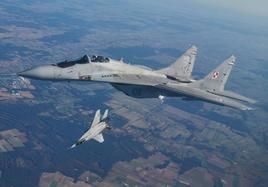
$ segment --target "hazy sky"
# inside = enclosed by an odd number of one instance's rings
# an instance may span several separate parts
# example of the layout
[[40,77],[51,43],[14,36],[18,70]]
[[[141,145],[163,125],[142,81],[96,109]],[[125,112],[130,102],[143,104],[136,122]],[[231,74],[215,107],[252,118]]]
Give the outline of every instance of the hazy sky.
[[252,14],[257,16],[268,17],[268,0],[194,0],[197,1],[200,3],[208,3],[211,5],[225,8],[247,14]]

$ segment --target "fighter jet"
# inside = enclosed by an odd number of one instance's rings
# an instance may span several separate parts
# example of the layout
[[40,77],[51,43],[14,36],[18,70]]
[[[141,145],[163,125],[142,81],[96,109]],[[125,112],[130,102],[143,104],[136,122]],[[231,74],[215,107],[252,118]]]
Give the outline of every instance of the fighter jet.
[[94,119],[91,126],[82,136],[77,142],[70,147],[71,149],[82,144],[91,139],[94,139],[100,143],[103,143],[104,141],[103,134],[102,136],[102,131],[106,129],[111,129],[109,125],[108,124],[108,109],[106,109],[102,117],[101,118],[100,110],[98,110],[96,111]]
[[117,60],[101,56],[97,56],[93,55],[91,58],[86,55],[77,60],[71,61],[66,61],[55,64],[41,66],[18,73],[19,76],[37,79],[57,81],[62,80],[72,81],[76,80],[83,81],[90,81],[111,84],[113,87],[129,96],[137,98],[158,98],[162,100],[166,97],[178,97],[187,100],[199,100],[243,110],[248,110],[253,109],[244,104],[247,103],[255,103],[255,101],[235,93],[223,90],[235,62],[235,57],[232,56],[226,60],[204,78],[200,80],[193,80],[191,77],[192,70],[194,65],[197,48],[193,46],[180,58],[168,67],[160,70],[153,70],[147,67],[138,65],[134,65],[126,63],[121,60]]

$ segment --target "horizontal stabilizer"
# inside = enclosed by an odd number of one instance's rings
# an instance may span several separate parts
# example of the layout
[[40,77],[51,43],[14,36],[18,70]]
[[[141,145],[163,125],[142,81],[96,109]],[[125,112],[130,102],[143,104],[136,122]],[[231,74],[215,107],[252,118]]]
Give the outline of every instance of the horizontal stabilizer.
[[208,91],[216,95],[222,96],[233,99],[240,101],[246,102],[251,104],[255,104],[257,101],[254,100],[241,95],[230,91],[225,91],[225,90],[221,92],[216,92]]
[[103,135],[101,133],[97,135],[92,139],[94,139],[100,143],[103,143],[104,141]]

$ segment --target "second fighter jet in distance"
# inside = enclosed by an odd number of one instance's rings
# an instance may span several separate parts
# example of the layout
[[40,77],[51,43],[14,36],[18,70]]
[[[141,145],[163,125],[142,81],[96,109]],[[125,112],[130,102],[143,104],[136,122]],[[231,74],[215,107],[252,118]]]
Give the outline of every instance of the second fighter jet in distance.
[[101,117],[101,115],[100,110],[97,110],[95,114],[95,116],[90,128],[86,131],[78,141],[69,148],[75,148],[75,147],[80,145],[92,139],[93,139],[99,142],[99,143],[103,143],[104,141],[104,139],[102,133],[105,129],[111,129],[109,125],[108,124],[108,108]]

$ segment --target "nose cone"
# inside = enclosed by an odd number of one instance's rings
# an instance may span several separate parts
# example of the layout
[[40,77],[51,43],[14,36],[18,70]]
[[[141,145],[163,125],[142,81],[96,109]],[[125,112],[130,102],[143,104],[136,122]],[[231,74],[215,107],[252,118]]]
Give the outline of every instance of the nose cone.
[[68,149],[72,149],[76,147],[76,144],[74,144]]
[[25,78],[40,79],[54,79],[55,71],[55,67],[51,65],[45,65],[47,66],[42,66],[26,70],[18,73],[18,76],[27,77]]

